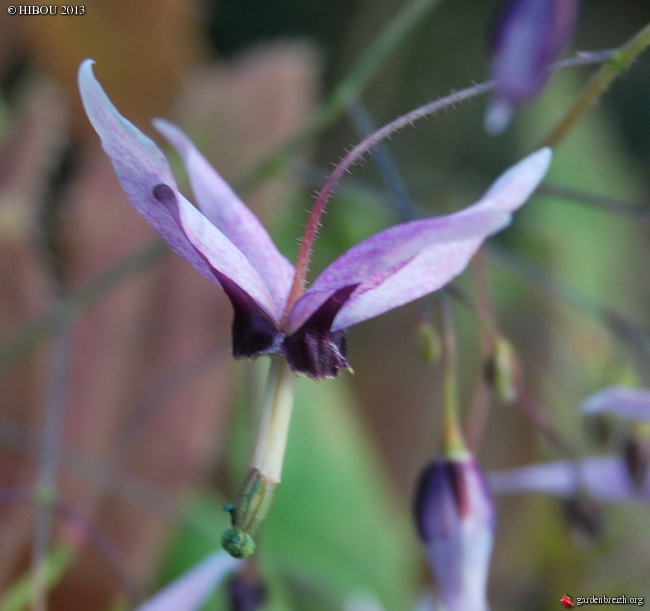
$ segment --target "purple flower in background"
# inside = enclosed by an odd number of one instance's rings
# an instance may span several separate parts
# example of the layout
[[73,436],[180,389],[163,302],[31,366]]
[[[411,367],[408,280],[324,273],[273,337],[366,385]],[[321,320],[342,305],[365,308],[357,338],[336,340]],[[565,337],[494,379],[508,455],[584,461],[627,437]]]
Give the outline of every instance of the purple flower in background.
[[292,370],[316,378],[335,376],[341,368],[348,368],[345,329],[439,289],[462,271],[485,238],[509,224],[512,211],[524,203],[544,175],[552,158],[550,149],[537,151],[506,172],[475,205],[452,215],[409,222],[388,229],[356,245],[325,269],[301,295],[293,300],[292,285],[296,269],[279,251],[257,219],[179,129],[166,121],[156,120],[154,125],[177,150],[183,159],[199,208],[194,207],[179,191],[165,156],[155,144],[117,111],[92,73],[92,60],[85,60],[79,69],[79,86],[86,113],[98,134],[129,200],[174,251],[225,292],[234,307],[233,348],[234,357],[251,357],[263,354],[284,354]]
[[202,608],[206,601],[224,580],[227,575],[242,566],[242,562],[233,558],[225,552],[221,551],[211,555],[188,571],[137,608],[136,611],[197,611]]
[[447,611],[484,611],[488,610],[487,595],[487,580],[494,536],[495,516],[492,500],[481,472],[471,456],[467,454],[464,458],[438,458],[426,467],[420,478],[416,494],[414,511],[419,534],[426,547],[430,566],[438,584],[442,606]]
[[581,409],[584,414],[591,415],[607,413],[631,420],[640,421],[650,421],[650,390],[621,387],[611,387],[602,390],[591,396],[582,403]]
[[597,456],[574,461],[566,460],[543,463],[489,474],[490,489],[496,494],[539,492],[569,499],[582,492],[597,500],[612,502],[637,500],[642,501],[650,501],[650,474],[646,474],[644,481],[640,483],[635,482],[624,459],[618,456]]
[[507,127],[515,106],[537,95],[545,83],[551,63],[569,40],[575,24],[578,10],[578,0],[510,0],[499,14],[491,32],[490,43],[492,58],[492,72],[495,82],[495,94],[486,112],[485,127],[489,133],[498,134]]

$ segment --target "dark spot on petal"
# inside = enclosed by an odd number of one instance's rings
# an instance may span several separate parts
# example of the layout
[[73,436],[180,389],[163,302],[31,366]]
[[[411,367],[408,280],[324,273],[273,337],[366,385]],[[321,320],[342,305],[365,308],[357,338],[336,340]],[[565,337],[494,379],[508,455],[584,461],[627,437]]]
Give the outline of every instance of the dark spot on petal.
[[347,330],[331,331],[331,326],[335,316],[354,290],[357,285],[352,285],[338,290],[306,321],[300,329],[284,340],[284,351],[291,369],[296,372],[318,379],[337,376],[339,369],[350,368],[347,359]]
[[173,190],[169,185],[163,183],[157,185],[153,188],[152,193],[155,199],[164,205],[167,210],[172,214],[176,214],[177,208],[177,200]]

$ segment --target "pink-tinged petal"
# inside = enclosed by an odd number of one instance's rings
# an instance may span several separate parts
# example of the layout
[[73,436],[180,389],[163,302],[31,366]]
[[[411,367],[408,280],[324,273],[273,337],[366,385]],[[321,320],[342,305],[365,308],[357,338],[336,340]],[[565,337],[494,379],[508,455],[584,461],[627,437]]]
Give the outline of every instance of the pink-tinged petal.
[[128,198],[137,210],[168,244],[176,252],[206,277],[220,285],[219,275],[225,276],[252,297],[254,301],[270,315],[274,316],[274,306],[269,294],[257,273],[239,249],[229,241],[227,237],[209,222],[178,190],[167,160],[152,140],[147,137],[120,114],[108,98],[93,74],[91,60],[85,60],[79,70],[79,86],[84,106],[88,117],[101,139],[103,148],[111,160],[119,180]]
[[611,387],[598,392],[583,402],[581,408],[584,414],[588,415],[606,413],[615,415],[620,417],[638,421],[650,421],[650,390],[621,387]]
[[137,608],[136,611],[198,611],[208,598],[230,573],[236,570],[243,563],[233,558],[225,552],[221,551],[210,556]]
[[496,494],[539,492],[561,497],[571,497],[584,491],[596,500],[613,501],[650,500],[650,474],[648,474],[640,486],[633,481],[625,461],[617,456],[602,456],[573,461],[557,461],[493,473],[488,478],[491,490]]
[[289,328],[293,331],[306,323],[311,315],[337,291],[346,286],[356,286],[348,300],[341,306],[332,326],[334,332],[383,313],[439,289],[463,271],[474,253],[485,239],[508,224],[511,212],[524,203],[547,171],[552,155],[550,149],[543,149],[526,158],[505,172],[476,204],[455,214],[405,223],[386,230],[355,246],[327,268],[294,306],[289,319]]
[[244,204],[180,129],[167,121],[156,119],[153,124],[177,150],[183,159],[197,201],[204,215],[243,253],[262,279],[273,298],[276,308],[275,315],[280,318],[286,302],[295,268],[276,248],[269,235],[252,212]]

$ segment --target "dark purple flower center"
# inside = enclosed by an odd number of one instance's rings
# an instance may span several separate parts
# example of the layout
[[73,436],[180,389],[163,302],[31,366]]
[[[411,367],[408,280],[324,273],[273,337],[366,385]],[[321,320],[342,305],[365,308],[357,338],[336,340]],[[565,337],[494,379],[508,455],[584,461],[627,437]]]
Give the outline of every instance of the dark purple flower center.
[[[337,313],[356,288],[356,284],[341,288],[325,301],[298,330],[287,337],[271,316],[244,290],[230,278],[213,267],[204,255],[194,248],[206,263],[230,300],[235,313],[232,326],[233,354],[234,358],[253,357],[263,354],[277,354],[284,355],[293,371],[317,379],[336,376],[341,369],[350,368],[347,359],[347,330],[331,331],[331,326]],[[172,188],[165,184],[158,184],[152,190],[153,197],[164,206],[182,229],[177,199]]]

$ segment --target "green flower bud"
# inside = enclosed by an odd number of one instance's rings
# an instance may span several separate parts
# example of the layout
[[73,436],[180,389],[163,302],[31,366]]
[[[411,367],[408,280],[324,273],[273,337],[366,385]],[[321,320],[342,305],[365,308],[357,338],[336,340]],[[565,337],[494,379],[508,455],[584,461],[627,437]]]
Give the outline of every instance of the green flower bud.
[[515,352],[511,344],[504,337],[498,337],[495,341],[492,353],[488,359],[485,366],[485,371],[486,379],[497,395],[504,403],[509,404],[514,403],[518,396],[518,386],[519,366]]
[[442,344],[440,336],[436,328],[430,322],[423,322],[416,328],[416,347],[419,355],[426,363],[436,363],[440,358],[442,351]]

